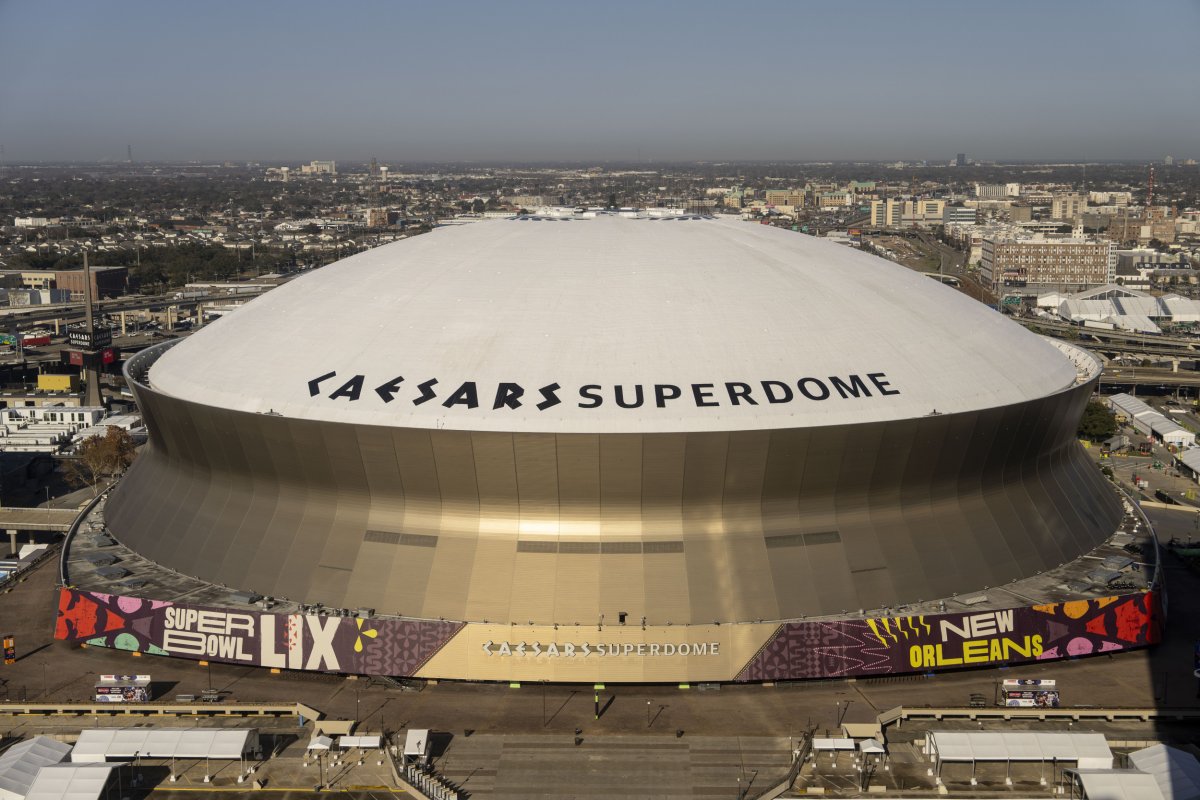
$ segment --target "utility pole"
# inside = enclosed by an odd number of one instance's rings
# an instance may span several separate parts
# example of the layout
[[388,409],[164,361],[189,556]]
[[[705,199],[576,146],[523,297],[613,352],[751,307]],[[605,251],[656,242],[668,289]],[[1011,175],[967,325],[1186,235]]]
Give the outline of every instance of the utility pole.
[[95,333],[93,306],[92,276],[88,259],[88,252],[85,248],[83,252],[83,280],[85,311],[85,330],[88,341],[88,346],[84,355],[84,371],[86,383],[85,406],[96,407],[103,407],[103,400],[100,389],[100,380],[98,364],[99,355],[94,347]]

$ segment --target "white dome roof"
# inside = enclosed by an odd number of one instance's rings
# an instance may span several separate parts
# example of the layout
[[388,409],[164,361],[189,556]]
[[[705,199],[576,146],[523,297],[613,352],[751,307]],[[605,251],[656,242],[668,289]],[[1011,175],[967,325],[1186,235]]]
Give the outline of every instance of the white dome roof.
[[149,377],[156,391],[203,404],[295,417],[403,427],[506,431],[639,432],[789,428],[879,421],[1008,405],[1051,394],[1072,385],[1077,371],[1059,350],[1003,316],[925,276],[854,249],[779,229],[727,219],[655,219],[600,215],[593,218],[496,220],[446,228],[351,257],[279,287],[186,339],[155,362]]

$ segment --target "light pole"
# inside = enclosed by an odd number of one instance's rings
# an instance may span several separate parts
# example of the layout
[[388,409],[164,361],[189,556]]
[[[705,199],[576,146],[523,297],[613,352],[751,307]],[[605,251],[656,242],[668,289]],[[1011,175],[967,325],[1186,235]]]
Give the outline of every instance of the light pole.
[[647,724],[648,730],[651,726],[651,708],[652,700],[647,700],[646,704]]

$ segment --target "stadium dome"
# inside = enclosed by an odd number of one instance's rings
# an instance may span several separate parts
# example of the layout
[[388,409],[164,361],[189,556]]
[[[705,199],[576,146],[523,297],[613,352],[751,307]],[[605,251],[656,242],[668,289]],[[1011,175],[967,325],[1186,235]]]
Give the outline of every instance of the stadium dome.
[[277,288],[192,336],[145,351],[127,362],[127,375],[150,429],[150,445],[107,502],[107,525],[118,540],[158,563],[230,587],[332,607],[365,607],[413,618],[548,626],[628,617],[647,626],[785,620],[896,606],[1009,583],[1070,561],[1110,536],[1122,516],[1119,502],[1075,440],[1075,428],[1099,371],[1085,352],[1048,342],[937,281],[856,250],[783,230],[724,219],[599,214],[516,218],[449,227],[351,257]]
[[[1043,397],[1073,385],[1076,370],[1053,346],[963,295],[914,272],[843,246],[742,221],[602,215],[591,218],[529,217],[464,225],[359,254],[267,294],[248,309],[198,333],[154,365],[153,386],[170,396],[237,411],[280,414],[290,418],[411,428],[535,432],[632,433],[766,429],[862,423],[985,409]],[[221,380],[212,375],[213,358],[219,359]]]

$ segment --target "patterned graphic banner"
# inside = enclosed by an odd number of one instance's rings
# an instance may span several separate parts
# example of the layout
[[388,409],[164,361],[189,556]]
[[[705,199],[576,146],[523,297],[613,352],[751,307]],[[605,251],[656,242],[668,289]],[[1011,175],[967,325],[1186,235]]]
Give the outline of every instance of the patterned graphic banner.
[[[970,613],[784,623],[737,675],[728,678],[739,682],[899,674],[1073,657],[1130,649],[1159,642],[1162,617],[1157,593],[1145,593]],[[230,610],[67,589],[61,590],[56,633],[58,639],[145,653],[278,668],[375,675],[412,676],[464,627],[463,623],[358,618]]]
[[463,627],[461,623],[357,618],[231,610],[75,590],[63,588],[60,595],[55,637],[64,640],[159,655],[300,670],[399,676],[412,675]]
[[891,617],[849,621],[785,623],[738,675],[737,681],[756,681],[895,674],[1074,657],[1139,647],[1159,642],[1162,616],[1155,591],[1136,594],[973,613]]

